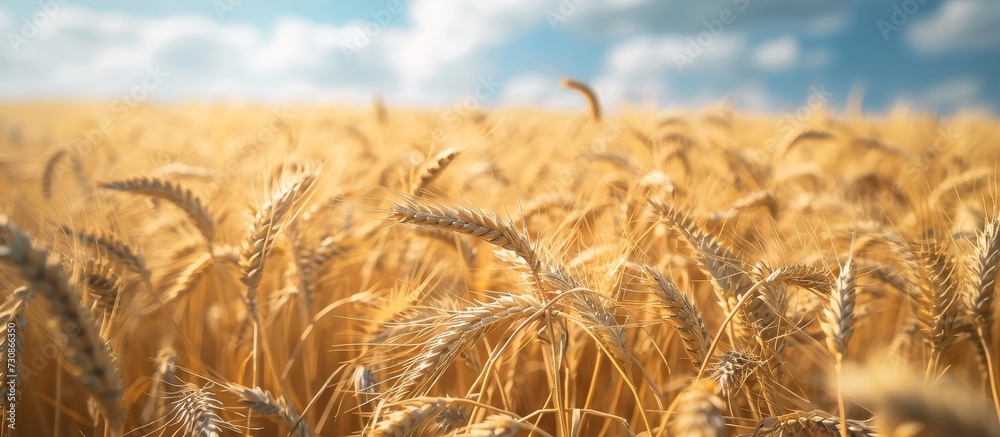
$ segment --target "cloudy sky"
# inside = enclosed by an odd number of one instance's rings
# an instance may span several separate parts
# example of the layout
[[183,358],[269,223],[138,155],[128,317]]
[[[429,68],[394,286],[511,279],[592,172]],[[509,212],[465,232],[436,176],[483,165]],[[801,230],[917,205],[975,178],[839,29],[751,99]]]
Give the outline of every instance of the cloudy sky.
[[649,105],[661,108],[706,106],[727,100],[742,108],[778,111],[796,108],[812,94],[823,96],[834,109],[842,109],[851,96],[863,96],[864,111],[881,112],[901,103],[947,114],[965,107],[996,112],[1000,109],[1000,4],[995,0],[703,0],[501,0],[469,2],[441,0],[383,1],[176,0],[167,2],[40,0],[0,0],[0,29],[6,37],[0,53],[0,99],[58,98],[113,99],[132,94],[158,100],[245,100],[367,103],[376,92],[395,105],[447,106],[468,98],[487,106],[509,105],[580,106],[579,97],[557,87],[558,79],[569,76],[591,82],[607,106]]

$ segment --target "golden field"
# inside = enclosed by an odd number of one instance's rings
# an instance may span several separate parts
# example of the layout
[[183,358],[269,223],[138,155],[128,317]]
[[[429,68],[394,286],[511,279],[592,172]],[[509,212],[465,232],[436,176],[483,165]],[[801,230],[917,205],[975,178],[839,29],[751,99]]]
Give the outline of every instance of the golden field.
[[[557,113],[531,109],[427,110],[385,107],[378,101],[370,108],[214,104],[6,103],[0,106],[0,308],[7,328],[2,396],[4,435],[330,435],[473,435],[478,436],[719,435],[1000,435],[996,413],[999,337],[993,312],[1000,243],[997,196],[1000,122],[974,113],[942,119],[898,109],[880,117],[829,113],[817,107],[784,117],[740,113],[724,106],[674,113],[643,111]],[[19,393],[10,430],[9,382]]]

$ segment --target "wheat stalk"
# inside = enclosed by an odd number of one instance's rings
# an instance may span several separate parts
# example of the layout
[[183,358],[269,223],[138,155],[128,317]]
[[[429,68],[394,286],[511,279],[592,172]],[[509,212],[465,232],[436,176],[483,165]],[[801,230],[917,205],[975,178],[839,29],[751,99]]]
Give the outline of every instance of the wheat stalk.
[[108,265],[104,262],[100,260],[88,259],[83,263],[83,267],[80,273],[81,278],[80,282],[86,285],[91,294],[97,298],[94,303],[104,316],[110,316],[119,305],[120,296],[125,286],[124,279]]
[[271,418],[294,433],[301,437],[310,437],[314,433],[298,413],[292,404],[282,397],[275,398],[271,393],[258,387],[253,389],[234,383],[228,383],[228,390],[239,396],[241,405],[251,409],[266,417]]
[[834,287],[831,291],[829,304],[825,309],[821,325],[826,337],[827,347],[836,360],[835,368],[837,380],[837,393],[840,418],[840,437],[846,437],[848,433],[847,415],[843,395],[843,362],[846,356],[847,345],[854,330],[854,311],[856,299],[856,279],[853,264],[853,240],[852,242],[852,251],[848,256],[846,263],[842,266]]
[[574,91],[581,95],[587,102],[589,109],[590,119],[595,123],[601,120],[601,109],[596,94],[590,86],[580,80],[569,78],[564,78],[558,83],[563,87]]
[[148,274],[145,257],[139,249],[133,247],[124,241],[111,234],[102,231],[94,232],[90,232],[75,230],[67,226],[61,226],[63,232],[74,237],[79,241],[95,248],[99,254],[107,257],[133,272],[144,276]]
[[527,237],[515,228],[513,222],[501,220],[497,217],[489,216],[476,211],[463,208],[451,208],[412,203],[408,205],[393,205],[391,218],[399,222],[419,226],[437,228],[472,236],[504,249],[510,250],[520,257],[528,266],[532,273],[537,276],[541,266],[541,260]]
[[191,191],[176,183],[155,177],[138,176],[130,178],[103,182],[99,184],[102,188],[139,194],[155,198],[162,199],[175,205],[186,213],[189,218],[195,225],[208,243],[212,243],[215,232],[215,220],[202,200]]
[[449,148],[439,153],[423,166],[419,170],[413,179],[411,186],[410,194],[416,197],[420,197],[425,189],[433,182],[462,151],[460,148]]
[[529,424],[516,420],[510,416],[502,414],[493,414],[484,418],[481,422],[464,427],[454,432],[451,436],[474,437],[512,437],[523,431],[547,436],[548,434]]
[[731,397],[739,390],[758,367],[762,364],[762,360],[748,353],[735,350],[728,350],[721,355],[713,366],[713,371],[711,375],[711,379],[716,382],[718,389],[724,394]]
[[[22,379],[22,370],[24,346],[24,334],[27,328],[27,318],[25,311],[28,303],[33,297],[30,287],[22,286],[12,292],[0,312],[0,324],[8,328],[8,334],[6,338],[4,350],[7,351],[7,365],[2,367],[3,381],[13,382],[14,387],[20,386]],[[20,402],[21,393],[18,389],[15,393],[14,402]],[[13,324],[14,333],[12,339],[9,332],[10,324]]]
[[172,418],[167,425],[181,425],[180,432],[185,436],[210,437],[222,437],[222,430],[236,430],[233,426],[223,420],[217,411],[223,410],[223,405],[208,388],[212,385],[210,384],[200,388],[188,383],[182,390],[177,399],[172,404]]
[[994,308],[994,301],[997,273],[1000,266],[1000,218],[988,223],[979,236],[969,266],[971,292],[969,296],[969,307],[972,312],[972,317],[978,327],[982,328],[987,335],[991,330]]
[[148,398],[140,416],[140,420],[142,424],[149,424],[155,417],[159,417],[163,415],[166,387],[176,384],[176,365],[177,353],[175,349],[171,347],[164,347],[159,352],[156,358],[154,371],[148,394]]
[[764,419],[755,430],[753,436],[757,437],[776,436],[827,436],[872,437],[876,435],[874,429],[865,423],[853,420],[843,422],[837,417],[821,411],[794,412],[779,416],[775,416]]
[[931,353],[928,363],[928,379],[936,369],[941,356],[952,343],[956,319],[960,313],[958,306],[959,279],[958,268],[949,248],[940,243],[929,241],[918,244],[917,252],[921,260],[922,289],[918,316],[922,324],[923,332]]
[[440,398],[417,398],[398,404],[403,408],[388,414],[374,426],[370,436],[375,437],[402,437],[414,431],[426,421],[440,413],[450,403],[448,399]]
[[660,301],[667,318],[667,322],[678,332],[695,369],[700,368],[705,359],[709,344],[711,341],[701,316],[694,302],[679,290],[676,284],[662,275],[659,271],[650,266],[643,266],[644,270],[657,283],[656,294]]
[[65,366],[78,384],[99,402],[103,414],[113,428],[113,432],[120,434],[123,418],[121,407],[123,385],[122,378],[111,357],[110,348],[100,336],[91,316],[83,307],[56,255],[51,255],[49,251],[32,243],[29,237],[10,224],[6,216],[0,215],[0,230],[4,235],[0,240],[0,261],[12,267],[34,292],[44,297],[48,303],[52,324],[57,332],[67,333],[67,342],[63,351],[66,355]]
[[673,435],[680,436],[707,437],[721,437],[726,436],[726,422],[723,412],[725,405],[721,399],[715,395],[716,388],[715,383],[708,380],[700,380],[687,388],[679,394],[676,401],[677,405],[677,415],[673,420],[670,429]]
[[472,341],[478,338],[484,330],[499,322],[512,318],[521,317],[529,318],[541,311],[543,307],[542,303],[530,295],[507,294],[489,302],[481,302],[476,306],[467,307],[463,311],[452,314],[439,323],[444,328],[423,344],[421,352],[414,357],[407,366],[404,377],[393,386],[391,390],[397,400],[415,391],[422,388],[422,381],[434,382],[447,368],[459,353]]
[[266,259],[288,215],[292,210],[297,201],[306,196],[316,179],[318,173],[315,170],[311,172],[301,173],[278,188],[258,210],[248,229],[241,249],[239,265],[243,274],[241,280],[247,288],[245,301],[250,319],[255,320],[259,317],[256,300],[257,291],[261,280]]

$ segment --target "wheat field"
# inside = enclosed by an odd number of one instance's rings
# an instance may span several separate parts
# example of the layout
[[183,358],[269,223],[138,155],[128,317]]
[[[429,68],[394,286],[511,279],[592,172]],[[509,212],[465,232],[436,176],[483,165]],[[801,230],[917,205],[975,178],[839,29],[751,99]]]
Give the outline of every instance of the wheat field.
[[993,316],[1000,243],[997,196],[1000,122],[973,114],[940,118],[899,109],[882,116],[839,114],[812,107],[807,117],[758,115],[722,106],[672,113],[627,108],[608,114],[584,83],[562,83],[585,96],[577,113],[526,109],[428,110],[387,107],[376,99],[371,108],[216,104],[4,103],[0,107],[0,308],[6,327],[2,434],[20,436],[274,435],[673,436],[903,436],[998,435],[998,328]]

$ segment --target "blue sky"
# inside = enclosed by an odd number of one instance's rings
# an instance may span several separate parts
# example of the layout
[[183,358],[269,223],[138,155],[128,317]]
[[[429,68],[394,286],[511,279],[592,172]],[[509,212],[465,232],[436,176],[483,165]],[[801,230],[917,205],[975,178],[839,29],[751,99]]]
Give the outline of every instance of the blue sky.
[[783,112],[802,105],[810,94],[820,92],[834,110],[841,110],[850,96],[862,96],[865,112],[883,112],[899,104],[947,114],[964,109],[998,111],[1000,99],[1000,4],[993,0],[820,1],[816,0],[500,0],[485,2],[458,2],[439,0],[348,2],[341,1],[185,0],[166,2],[82,1],[61,0],[5,1],[0,1],[0,27],[6,39],[0,50],[0,99],[56,98],[113,99],[129,95],[154,100],[246,100],[365,104],[378,92],[390,105],[445,106],[465,101],[487,106],[580,107],[579,97],[557,87],[559,78],[570,76],[590,82],[608,107],[699,108],[726,100],[741,108]]

